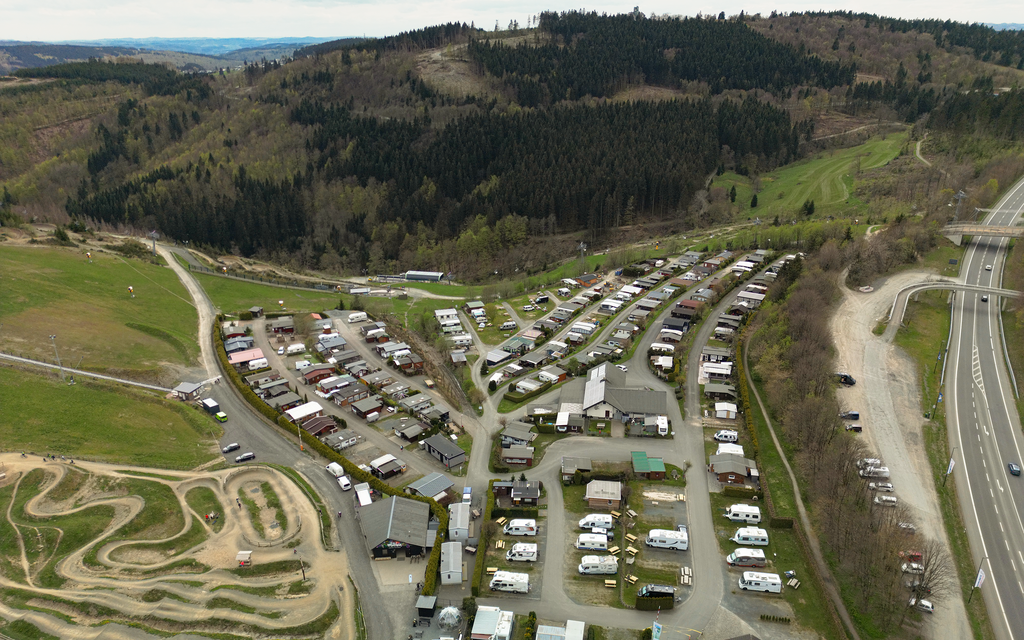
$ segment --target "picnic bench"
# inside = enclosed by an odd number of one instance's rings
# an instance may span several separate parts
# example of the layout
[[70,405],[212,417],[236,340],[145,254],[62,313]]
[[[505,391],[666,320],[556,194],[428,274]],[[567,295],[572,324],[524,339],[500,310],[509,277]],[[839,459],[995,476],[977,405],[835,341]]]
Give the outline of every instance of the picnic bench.
[[613,579],[607,579],[604,581],[605,587],[610,588],[615,588],[617,585],[617,580]]
[[635,584],[636,583],[638,579],[635,575],[629,575],[625,577],[625,581],[631,585]]
[[611,511],[610,514],[613,518],[613,519],[617,519],[621,518],[621,513],[617,511]]
[[638,537],[632,534],[625,534],[625,539],[628,543],[632,544],[632,543],[636,542],[637,538]]
[[503,525],[507,522],[507,518],[503,517],[499,517],[495,522],[499,525]]
[[626,514],[631,518],[635,518],[637,517],[637,513],[633,510],[631,509],[627,509]]
[[497,540],[495,543],[496,547],[496,549],[500,549],[504,548],[505,544],[505,541],[501,540]]
[[609,554],[616,555],[620,550],[621,549],[617,546],[613,546],[607,550]]
[[485,572],[489,575],[493,575],[494,574],[498,571],[498,567],[487,567]]
[[795,578],[791,578],[793,579],[788,580],[786,584],[794,589],[798,589],[800,585],[800,582]]
[[626,550],[631,556],[635,556],[638,552],[638,549],[635,548],[631,546],[627,546]]

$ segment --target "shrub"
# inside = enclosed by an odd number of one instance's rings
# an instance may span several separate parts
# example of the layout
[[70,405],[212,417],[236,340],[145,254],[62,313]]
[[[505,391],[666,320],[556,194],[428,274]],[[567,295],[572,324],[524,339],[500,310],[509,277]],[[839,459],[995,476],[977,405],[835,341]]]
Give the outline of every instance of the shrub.
[[636,600],[636,610],[647,611],[665,610],[673,608],[674,604],[674,599],[669,595],[664,597],[648,597],[642,598],[638,597]]
[[769,522],[769,528],[786,529],[793,529],[795,522],[794,518],[788,517],[772,517]]
[[249,321],[253,319],[252,312],[248,311],[241,311],[239,314],[239,319],[243,321]]

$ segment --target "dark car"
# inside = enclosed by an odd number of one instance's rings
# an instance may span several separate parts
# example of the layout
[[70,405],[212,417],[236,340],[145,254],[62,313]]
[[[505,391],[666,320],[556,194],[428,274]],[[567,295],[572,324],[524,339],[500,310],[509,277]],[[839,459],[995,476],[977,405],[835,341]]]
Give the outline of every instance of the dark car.
[[1012,462],[1008,464],[1008,468],[1011,474],[1015,476],[1021,476],[1021,467],[1016,463]]

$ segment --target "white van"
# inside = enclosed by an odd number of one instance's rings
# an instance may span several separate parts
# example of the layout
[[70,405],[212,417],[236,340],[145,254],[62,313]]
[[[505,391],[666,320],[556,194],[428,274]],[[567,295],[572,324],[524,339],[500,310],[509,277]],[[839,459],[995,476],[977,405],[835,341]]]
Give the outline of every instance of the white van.
[[611,514],[589,514],[579,521],[579,527],[582,529],[588,530],[596,527],[606,529],[611,529],[613,520]]
[[767,563],[764,551],[759,549],[738,548],[726,558],[727,562],[730,566],[745,567],[753,567],[758,568],[765,567]]
[[754,527],[744,527],[738,529],[735,534],[730,540],[735,543],[743,545],[766,546],[769,544],[769,537],[766,531],[760,528]]
[[568,297],[572,295],[570,290],[566,288],[559,288],[556,292],[559,296],[564,298]]
[[725,442],[734,443],[738,441],[738,432],[734,430],[720,430],[713,436],[714,440],[721,442]]
[[508,321],[503,323],[499,328],[504,331],[513,330],[517,330],[519,325],[514,321]]
[[265,358],[259,358],[248,361],[248,369],[251,371],[262,369],[268,367],[268,360]]
[[352,489],[352,484],[348,476],[342,475],[344,476],[339,477],[338,480],[339,485],[342,490],[345,491]]
[[734,522],[744,522],[750,524],[756,524],[760,523],[762,519],[759,507],[745,504],[734,504],[729,507],[724,516]]
[[345,471],[343,467],[339,463],[331,462],[325,467],[327,472],[331,474],[336,478],[338,478],[345,475]]
[[868,467],[860,470],[859,473],[861,477],[882,478],[889,478],[889,471],[887,467],[878,467]]
[[520,561],[535,562],[538,558],[538,545],[535,543],[516,543],[506,552],[506,561]]
[[684,551],[688,549],[688,536],[687,532],[681,531],[654,529],[649,532],[645,542],[649,547],[682,550]]
[[529,589],[529,574],[504,571],[498,571],[493,576],[489,584],[491,591],[501,591],[515,593],[528,593]]
[[512,535],[517,536],[521,535],[530,536],[537,536],[537,527],[536,520],[532,519],[514,519],[505,524],[502,532],[506,535]]
[[781,593],[782,589],[782,581],[779,575],[775,574],[751,572],[744,572],[738,581],[738,585],[741,590],[747,590],[774,593]]
[[589,555],[582,558],[578,568],[578,573],[586,575],[613,575],[618,573],[617,557],[613,556],[603,556]]
[[295,363],[295,370],[300,371],[305,368],[311,366],[311,362],[304,360],[300,360]]
[[583,550],[608,550],[608,539],[606,535],[592,534],[580,534],[575,543],[575,548]]

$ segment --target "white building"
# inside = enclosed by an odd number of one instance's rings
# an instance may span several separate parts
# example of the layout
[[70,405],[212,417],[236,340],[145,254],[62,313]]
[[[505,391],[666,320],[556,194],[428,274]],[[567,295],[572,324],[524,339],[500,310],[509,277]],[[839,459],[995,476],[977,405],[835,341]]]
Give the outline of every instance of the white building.
[[462,568],[462,542],[442,542],[440,570],[441,580],[441,585],[452,585],[461,584],[463,579]]
[[514,615],[512,611],[502,611],[497,607],[479,606],[470,635],[470,640],[511,640]]

